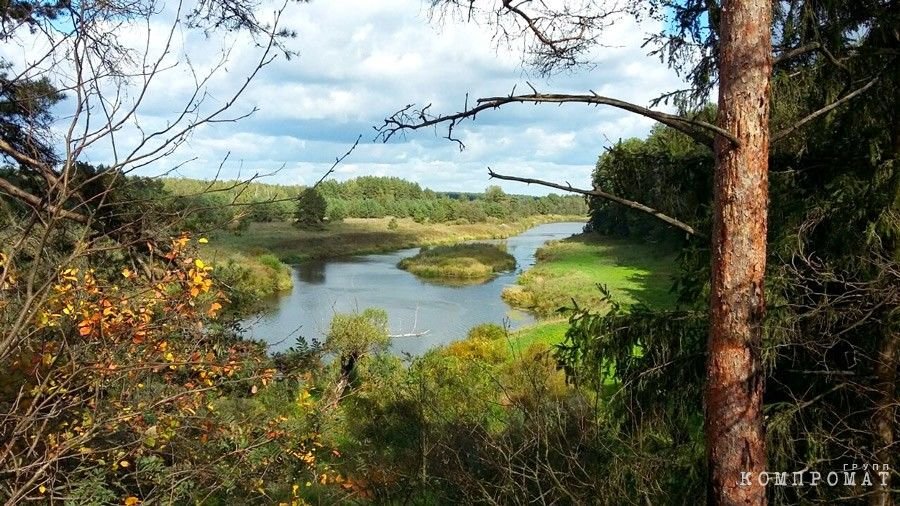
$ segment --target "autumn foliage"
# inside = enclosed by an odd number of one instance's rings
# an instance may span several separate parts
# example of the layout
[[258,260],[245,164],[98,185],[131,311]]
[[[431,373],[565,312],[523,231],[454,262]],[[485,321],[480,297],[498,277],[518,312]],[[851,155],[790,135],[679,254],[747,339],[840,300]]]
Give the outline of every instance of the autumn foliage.
[[[185,235],[174,238],[141,269],[133,266],[93,268],[89,261],[59,270],[43,304],[26,327],[28,336],[7,361],[7,371],[0,383],[0,457],[1,497],[11,503],[25,500],[74,498],[85,502],[136,504],[165,498],[165,502],[219,496],[282,499],[299,504],[297,492],[306,483],[333,483],[341,477],[318,468],[317,450],[322,446],[307,419],[313,401],[301,378],[272,391],[277,374],[261,345],[240,341],[217,318],[227,300],[212,276],[213,268],[195,255],[197,241]],[[14,271],[5,275],[3,310],[10,310],[21,284]],[[267,397],[294,396],[278,409],[267,408]]]

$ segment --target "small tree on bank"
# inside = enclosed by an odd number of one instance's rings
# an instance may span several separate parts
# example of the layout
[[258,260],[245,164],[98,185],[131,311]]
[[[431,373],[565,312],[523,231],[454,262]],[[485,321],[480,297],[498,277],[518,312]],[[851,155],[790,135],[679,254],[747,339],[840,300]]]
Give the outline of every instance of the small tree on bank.
[[309,229],[322,228],[325,219],[327,207],[327,203],[323,196],[314,188],[310,187],[303,190],[298,197],[297,206],[295,217],[295,223],[298,227]]
[[369,353],[378,353],[386,350],[391,341],[388,332],[388,317],[385,310],[374,308],[369,308],[361,313],[340,313],[335,315],[332,320],[325,344],[326,349],[339,357],[340,365],[340,374],[332,392],[332,396],[327,405],[334,407],[346,393],[352,382],[357,362]]

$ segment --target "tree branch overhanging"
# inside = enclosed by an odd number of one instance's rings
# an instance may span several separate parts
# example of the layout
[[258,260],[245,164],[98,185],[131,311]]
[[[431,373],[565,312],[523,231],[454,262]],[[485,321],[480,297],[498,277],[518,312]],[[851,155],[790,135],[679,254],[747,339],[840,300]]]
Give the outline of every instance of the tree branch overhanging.
[[773,133],[770,140],[773,144],[783,139],[806,124],[864,93],[877,83],[879,76],[876,76],[864,85],[846,94],[842,97],[833,101],[829,104],[811,113],[790,126],[778,132]]
[[345,159],[355,150],[359,143],[362,138],[362,133],[356,139],[352,146],[341,156],[336,158],[335,161],[332,165],[320,178],[313,186],[314,189],[319,186],[328,176],[332,174],[338,165]]
[[4,193],[21,201],[37,209],[44,209],[63,218],[84,224],[88,223],[89,219],[86,215],[71,211],[52,204],[43,199],[16,186],[3,178],[0,178],[0,193]]
[[613,195],[596,188],[589,190],[574,187],[568,183],[563,185],[544,180],[514,176],[506,175],[495,172],[489,167],[488,172],[490,177],[502,180],[513,181],[529,184],[535,184],[574,193],[602,198],[642,212],[652,216],[660,220],[669,225],[679,229],[695,237],[704,237],[689,225],[641,203]]
[[408,105],[390,117],[385,119],[383,124],[377,128],[377,137],[386,142],[397,133],[407,130],[416,130],[444,123],[448,124],[448,132],[445,137],[464,147],[463,142],[453,136],[453,129],[462,120],[475,118],[479,112],[498,108],[513,103],[553,103],[557,104],[570,103],[578,103],[592,105],[604,105],[628,111],[657,121],[684,133],[703,145],[712,146],[713,138],[710,134],[723,136],[737,146],[739,143],[734,135],[710,123],[703,121],[657,111],[635,104],[612,98],[599,95],[593,92],[581,95],[573,94],[554,94],[540,93],[532,88],[533,94],[515,95],[514,91],[508,96],[478,98],[475,106],[469,108],[467,96],[466,104],[462,111],[456,113],[435,115],[429,113],[430,104],[420,109],[414,109],[414,105]]

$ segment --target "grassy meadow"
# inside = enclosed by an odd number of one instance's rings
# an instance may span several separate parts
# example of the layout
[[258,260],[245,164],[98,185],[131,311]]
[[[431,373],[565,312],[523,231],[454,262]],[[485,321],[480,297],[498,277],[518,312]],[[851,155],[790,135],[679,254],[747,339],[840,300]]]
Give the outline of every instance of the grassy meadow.
[[420,277],[435,279],[447,279],[482,280],[489,279],[497,273],[514,269],[516,265],[515,258],[500,247],[491,244],[475,243],[432,247],[424,247],[417,255],[402,260],[398,263],[398,267]]
[[669,293],[674,263],[672,256],[660,254],[654,247],[631,240],[614,239],[592,234],[582,234],[565,240],[551,242],[537,250],[537,264],[521,275],[516,285],[506,288],[503,293],[503,299],[514,306],[531,310],[543,316],[550,316],[562,307],[571,307],[573,299],[580,307],[601,307],[601,292],[597,289],[597,284],[606,284],[615,299],[625,304],[642,303],[654,307],[670,307],[674,297]]

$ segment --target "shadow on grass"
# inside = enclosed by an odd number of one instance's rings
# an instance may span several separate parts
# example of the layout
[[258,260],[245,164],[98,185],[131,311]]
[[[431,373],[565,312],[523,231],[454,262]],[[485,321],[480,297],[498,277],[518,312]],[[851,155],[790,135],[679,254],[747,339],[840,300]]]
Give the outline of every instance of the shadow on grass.
[[623,299],[623,295],[632,302],[646,305],[653,308],[664,309],[674,307],[676,297],[672,290],[676,265],[676,254],[670,245],[646,243],[633,239],[623,239],[593,234],[581,234],[564,240],[569,243],[580,244],[592,249],[596,248],[597,261],[617,269],[627,283],[611,283],[611,279],[599,279],[598,283],[607,284],[610,288],[614,299]]

